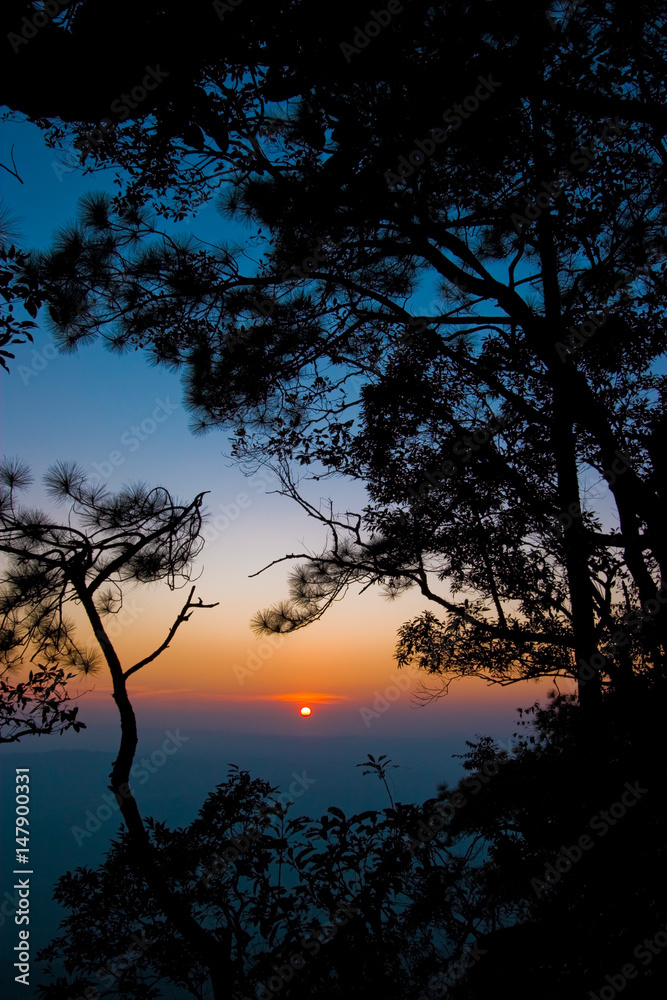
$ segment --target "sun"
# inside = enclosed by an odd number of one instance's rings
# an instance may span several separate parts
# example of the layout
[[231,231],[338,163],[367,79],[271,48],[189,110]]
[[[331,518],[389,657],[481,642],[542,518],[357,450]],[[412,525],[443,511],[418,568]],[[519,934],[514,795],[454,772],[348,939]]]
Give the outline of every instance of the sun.
[[300,714],[303,716],[308,716],[311,714],[311,710],[309,707],[305,706],[300,709]]

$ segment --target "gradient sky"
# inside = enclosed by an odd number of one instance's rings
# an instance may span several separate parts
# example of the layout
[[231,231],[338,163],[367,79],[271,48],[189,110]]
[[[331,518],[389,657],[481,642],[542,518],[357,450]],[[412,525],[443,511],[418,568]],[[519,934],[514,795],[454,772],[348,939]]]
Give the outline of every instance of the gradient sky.
[[[219,607],[194,614],[165,654],[133,678],[132,688],[140,715],[153,721],[190,717],[205,729],[290,734],[304,733],[365,735],[373,728],[404,735],[435,734],[466,717],[475,731],[484,720],[511,728],[515,706],[531,704],[549,685],[491,688],[476,680],[454,684],[449,697],[419,708],[413,702],[421,680],[414,672],[397,671],[392,655],[398,626],[428,606],[416,592],[390,603],[375,589],[360,596],[352,591],[319,622],[277,643],[255,639],[247,623],[256,610],[287,596],[287,567],[284,563],[251,580],[248,575],[287,552],[319,551],[325,543],[320,528],[289,500],[271,493],[277,485],[265,471],[249,480],[222,455],[230,450],[224,433],[217,431],[198,438],[190,433],[178,374],[148,365],[142,353],[114,356],[97,343],[70,355],[52,357],[50,333],[39,328],[33,345],[18,346],[10,375],[2,374],[2,452],[28,462],[38,480],[55,459],[75,460],[90,473],[101,475],[112,490],[131,480],[163,485],[185,500],[205,489],[212,522],[206,533],[208,541],[198,561],[197,595]],[[55,229],[73,218],[78,197],[90,190],[112,190],[110,170],[92,177],[77,170],[53,169],[57,159],[31,124],[4,124],[0,160],[9,165],[11,145],[23,185],[3,171],[3,199],[17,217],[24,247],[45,247]],[[114,629],[120,654],[128,666],[158,644],[181,607],[186,592],[171,593],[163,584],[126,593],[126,605]],[[107,677],[103,673],[88,684],[80,715],[116,721]],[[330,481],[313,485],[309,498],[332,497],[336,509],[361,509],[365,495],[358,486]],[[208,239],[241,235],[207,206],[192,223],[177,227]],[[392,695],[385,709],[370,719],[359,709],[370,708],[389,686]],[[30,499],[49,506],[37,483]],[[311,717],[303,720],[297,711],[305,703],[314,708]],[[397,676],[406,687],[393,702]]]

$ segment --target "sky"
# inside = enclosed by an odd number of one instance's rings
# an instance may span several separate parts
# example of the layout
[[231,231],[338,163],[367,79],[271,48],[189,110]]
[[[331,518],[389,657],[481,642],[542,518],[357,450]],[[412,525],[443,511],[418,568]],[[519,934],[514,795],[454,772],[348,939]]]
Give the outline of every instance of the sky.
[[[467,741],[482,733],[508,742],[517,730],[517,709],[547,698],[548,681],[499,688],[474,679],[452,683],[448,696],[422,703],[422,676],[412,669],[398,670],[393,656],[398,626],[425,610],[427,602],[413,591],[390,603],[374,588],[360,595],[354,588],[316,623],[289,636],[257,639],[248,626],[253,613],[287,596],[287,566],[284,562],[251,576],[288,552],[320,552],[326,543],[319,526],[293,502],[277,494],[278,483],[268,470],[247,478],[229,459],[230,444],[222,431],[193,436],[178,373],[149,365],[140,353],[113,355],[97,343],[65,356],[56,353],[48,329],[37,328],[34,343],[18,346],[10,374],[1,373],[1,451],[31,466],[36,482],[27,497],[31,505],[53,508],[39,480],[55,460],[75,461],[114,492],[128,481],[163,485],[183,500],[205,490],[209,520],[204,532],[206,544],[195,566],[196,596],[215,607],[194,612],[163,655],[132,677],[129,685],[140,731],[133,786],[141,811],[174,827],[191,822],[209,792],[225,778],[230,763],[272,783],[283,795],[293,794],[295,814],[317,816],[334,804],[349,813],[388,806],[384,787],[355,767],[369,755],[387,754],[397,766],[388,773],[395,800],[417,802],[435,796],[438,783],[459,778]],[[118,744],[119,723],[105,670],[80,683],[79,716],[88,728],[55,737],[35,737],[5,747],[0,777],[0,803],[3,816],[13,809],[13,766],[31,767],[34,897],[39,903],[33,927],[38,947],[51,940],[64,913],[52,900],[53,884],[62,872],[100,863],[119,822],[106,800],[109,771]],[[63,170],[33,125],[15,123],[0,128],[0,163],[9,164],[11,146],[22,184],[2,170],[2,199],[17,217],[24,248],[46,248],[54,231],[74,217],[78,197],[90,190],[112,190],[110,173],[87,178],[78,170]],[[132,665],[161,643],[189,592],[160,584],[128,590],[110,631],[124,667]],[[331,499],[335,510],[361,510],[366,500],[360,486],[330,480],[305,486],[310,501]],[[185,230],[207,239],[236,235],[209,205]],[[0,976],[12,985],[13,939],[8,933],[0,945]],[[0,869],[9,871],[9,840],[0,836]],[[11,894],[3,893],[0,926],[12,909]],[[179,748],[172,758],[161,751],[166,738]],[[92,641],[86,622],[81,619],[82,638]]]
[[[189,430],[190,416],[183,407],[179,374],[149,365],[139,352],[116,356],[97,343],[67,355],[56,354],[47,328],[35,330],[35,344],[18,347],[10,375],[2,375],[2,452],[28,462],[37,480],[30,501],[50,505],[38,481],[54,460],[73,460],[114,490],[130,480],[163,485],[184,500],[206,489],[210,521],[205,531],[206,544],[195,568],[197,596],[217,607],[195,613],[163,656],[133,677],[132,692],[140,716],[159,726],[161,719],[189,718],[205,730],[307,736],[365,735],[379,726],[395,735],[439,734],[465,719],[473,729],[485,719],[511,729],[515,706],[530,704],[547,689],[543,683],[500,689],[475,680],[454,683],[448,696],[425,706],[416,704],[421,674],[397,669],[393,656],[397,627],[427,608],[427,602],[414,591],[390,603],[374,588],[361,595],[352,591],[318,622],[285,638],[257,639],[248,626],[253,613],[287,596],[287,564],[280,563],[259,576],[249,576],[288,552],[321,551],[326,541],[319,526],[289,499],[276,495],[277,481],[267,469],[247,479],[228,457],[229,443],[223,431],[195,437]],[[74,217],[78,198],[89,190],[112,190],[110,170],[88,177],[46,147],[38,130],[27,122],[3,125],[0,161],[9,165],[11,146],[22,183],[2,171],[2,197],[17,218],[23,247],[46,247],[54,231]],[[112,629],[121,658],[128,666],[160,643],[188,593],[159,584],[126,593],[124,607]],[[82,685],[81,717],[98,719],[88,733],[66,738],[66,744],[99,748],[103,726],[114,732],[115,719],[108,678],[103,673]],[[310,498],[332,499],[336,510],[362,509],[364,490],[341,481],[311,484]],[[244,236],[208,206],[191,222],[178,227],[208,240]],[[303,704],[313,709],[308,719],[298,713]]]

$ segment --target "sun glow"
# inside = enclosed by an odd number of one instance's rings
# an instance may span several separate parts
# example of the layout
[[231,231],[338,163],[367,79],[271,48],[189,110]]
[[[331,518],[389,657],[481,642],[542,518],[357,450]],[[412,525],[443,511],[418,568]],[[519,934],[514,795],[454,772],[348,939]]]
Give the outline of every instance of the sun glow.
[[308,716],[311,714],[311,710],[309,707],[305,706],[300,709],[300,714],[303,716]]

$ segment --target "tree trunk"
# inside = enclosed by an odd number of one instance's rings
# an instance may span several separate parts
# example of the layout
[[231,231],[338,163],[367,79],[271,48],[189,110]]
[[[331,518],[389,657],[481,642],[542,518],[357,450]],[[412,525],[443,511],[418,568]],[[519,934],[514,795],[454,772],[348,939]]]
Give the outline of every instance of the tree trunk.
[[129,787],[130,772],[135,756],[138,739],[136,718],[128,693],[121,663],[105,630],[94,603],[83,582],[73,581],[111,672],[114,698],[119,712],[121,724],[121,738],[118,755],[112,766],[109,788],[115,796],[127,827],[133,857],[155,899],[167,918],[210,972],[214,1000],[227,1000],[230,984],[230,971],[223,959],[219,943],[191,915],[189,904],[179,892],[169,889],[144,825],[135,799]]

